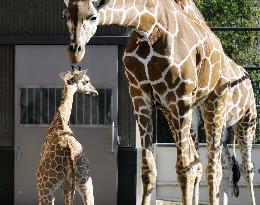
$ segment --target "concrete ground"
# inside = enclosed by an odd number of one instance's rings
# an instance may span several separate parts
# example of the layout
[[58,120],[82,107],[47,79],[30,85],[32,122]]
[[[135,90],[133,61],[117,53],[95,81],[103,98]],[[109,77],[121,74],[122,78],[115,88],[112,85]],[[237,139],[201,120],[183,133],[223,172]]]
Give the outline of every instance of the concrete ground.
[[[178,202],[169,201],[165,201],[157,200],[156,203],[156,205],[184,205],[182,203]],[[199,205],[204,205],[202,204],[201,204]]]
[[157,200],[156,203],[156,205],[182,205],[182,203],[169,201],[165,201]]

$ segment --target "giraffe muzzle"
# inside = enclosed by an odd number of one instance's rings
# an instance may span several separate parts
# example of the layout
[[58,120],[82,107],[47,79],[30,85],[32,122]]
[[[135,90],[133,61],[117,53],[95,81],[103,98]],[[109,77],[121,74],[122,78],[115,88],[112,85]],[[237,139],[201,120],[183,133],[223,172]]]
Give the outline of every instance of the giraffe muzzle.
[[83,59],[85,52],[85,47],[80,45],[76,43],[70,43],[67,50],[68,50],[68,57],[71,63],[73,64],[78,63]]
[[77,44],[73,43],[71,43],[68,47],[69,51],[73,53],[80,52],[81,50],[81,46]]

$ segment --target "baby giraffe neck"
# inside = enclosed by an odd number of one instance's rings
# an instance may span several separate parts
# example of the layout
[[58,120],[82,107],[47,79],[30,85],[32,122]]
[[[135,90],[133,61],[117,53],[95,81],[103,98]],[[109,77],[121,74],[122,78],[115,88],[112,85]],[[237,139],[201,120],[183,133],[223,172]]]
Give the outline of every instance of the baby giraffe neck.
[[76,91],[76,90],[75,86],[69,86],[65,84],[63,92],[63,95],[60,106],[59,105],[58,111],[60,115],[62,122],[62,124],[66,126],[68,123],[70,118],[72,107],[73,101],[73,97]]

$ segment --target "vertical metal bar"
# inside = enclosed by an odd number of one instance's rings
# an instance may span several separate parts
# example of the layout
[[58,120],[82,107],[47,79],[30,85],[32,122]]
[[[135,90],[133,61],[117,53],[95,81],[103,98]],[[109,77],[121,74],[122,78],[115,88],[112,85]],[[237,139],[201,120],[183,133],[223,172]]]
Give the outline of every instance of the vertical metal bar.
[[82,104],[83,108],[82,106],[82,116],[83,114],[82,118],[83,122],[82,123],[84,126],[85,122],[85,95],[83,95]]
[[92,96],[90,96],[90,101],[89,99],[90,103],[90,111],[89,109],[90,113],[90,124],[91,126],[93,121],[92,120]]
[[153,143],[156,143],[157,141],[157,109],[158,108],[154,107],[152,109],[152,119],[153,127],[152,125],[153,131]]
[[53,88],[54,90],[54,98],[53,111],[54,111],[52,121],[54,119],[56,112],[57,108],[56,110],[56,96],[57,94],[56,89],[58,88]]
[[97,100],[96,101],[96,108],[97,120],[97,124],[99,124],[99,98],[100,100],[99,96],[96,96]]
[[[1,90],[0,95],[0,111],[2,112],[4,110],[3,107],[3,103],[4,95],[2,91],[3,88],[4,90],[3,82],[2,78],[4,77],[3,74],[3,68],[4,66],[2,64],[3,61],[2,56],[2,52],[3,48],[2,50],[3,47],[0,47],[0,74],[1,72],[0,78],[1,76],[0,87]],[[3,117],[3,113],[0,113],[0,130],[4,130],[3,128],[3,124],[2,122],[4,121]],[[2,6],[1,4],[0,2],[0,6]]]
[[107,113],[106,106],[107,108],[107,89],[104,89],[104,124],[108,124]]
[[76,91],[75,102],[72,103],[75,103],[75,115],[76,119],[75,123],[77,126],[78,122],[78,114],[77,110],[79,109],[77,109],[78,105],[77,107],[78,99],[78,94]]
[[[6,107],[8,103],[7,98],[7,81],[5,80],[7,76],[7,49],[5,45],[4,47],[3,53],[4,57],[3,60],[4,64],[3,71],[4,71],[3,76],[4,76],[3,83],[3,87],[4,87],[3,91],[4,97],[3,110],[4,114],[3,112],[3,119],[4,117],[3,122],[4,130],[6,129],[7,122],[7,118]],[[4,140],[3,141],[5,144],[5,140],[7,136],[6,135],[6,131],[3,132],[4,136]]]
[[42,97],[42,90],[43,89],[39,88],[40,94],[40,112],[41,110],[40,118],[40,122],[38,123],[43,124],[43,118],[42,120],[43,116],[43,110]]
[[32,96],[33,104],[32,102],[33,108],[33,122],[31,123],[35,124],[36,114],[36,104],[35,100],[36,102],[35,89],[37,88],[32,88],[33,93],[32,91]]
[[50,124],[49,117],[50,119],[50,101],[49,92],[50,94],[49,89],[51,88],[47,88],[47,92],[48,100],[47,98],[48,106],[47,118],[47,120],[48,118],[47,123]]
[[30,124],[28,122],[29,117],[28,114],[29,116],[28,103],[28,96],[29,98],[28,92],[28,88],[26,88],[26,98],[25,96],[26,102],[26,122],[25,120],[26,124]]

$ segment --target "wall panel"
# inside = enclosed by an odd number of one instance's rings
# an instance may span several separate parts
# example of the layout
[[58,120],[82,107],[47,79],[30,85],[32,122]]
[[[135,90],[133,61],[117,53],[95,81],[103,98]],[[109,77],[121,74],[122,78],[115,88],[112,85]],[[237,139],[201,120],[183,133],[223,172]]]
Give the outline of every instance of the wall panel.
[[[0,0],[0,35],[6,35],[10,34],[15,35],[26,35],[35,34],[40,35],[44,34],[53,35],[67,35],[67,27],[65,22],[62,18],[62,13],[65,8],[65,5],[63,0],[12,0]],[[98,28],[97,35],[108,36],[115,36],[120,35],[120,36],[129,34],[129,30],[125,28],[112,25],[114,26],[107,26]]]
[[0,46],[0,146],[13,146],[14,144],[14,47],[12,46]]
[[136,125],[134,113],[131,99],[129,94],[127,80],[125,74],[125,69],[122,60],[123,54],[125,50],[125,46],[120,46],[119,49],[118,56],[119,62],[118,60],[119,65],[118,72],[118,97],[119,95],[118,102],[118,134],[120,137],[120,146],[123,147],[136,147]]

